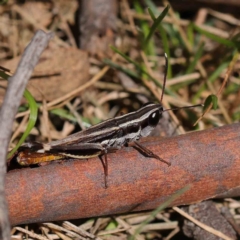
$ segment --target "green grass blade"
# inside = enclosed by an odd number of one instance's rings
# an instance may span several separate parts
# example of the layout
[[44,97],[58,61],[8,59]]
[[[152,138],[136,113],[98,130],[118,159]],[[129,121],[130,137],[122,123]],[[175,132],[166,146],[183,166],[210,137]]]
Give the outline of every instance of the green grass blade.
[[[212,83],[219,77],[223,70],[227,68],[230,62],[228,62],[230,61],[222,63],[210,76],[209,76],[207,81],[211,82]],[[200,97],[202,93],[205,89],[205,84],[201,86],[196,93],[192,99],[192,102],[195,103],[196,103],[196,102]]]
[[[50,113],[60,117],[61,118],[66,119],[74,123],[77,123],[77,120],[75,116],[65,109],[61,108],[58,108],[50,110]],[[81,116],[82,124],[83,122],[84,127],[89,128],[87,127],[93,126],[90,123],[89,119]],[[99,123],[100,121],[101,123],[101,120],[97,118],[93,117],[92,116],[91,121],[95,124]]]
[[[167,53],[168,58],[171,59],[171,54],[169,46],[169,43],[166,32],[162,25],[159,25],[159,32],[161,36],[162,40],[163,48],[165,53]],[[172,67],[170,63],[169,63],[168,67],[167,78],[172,78],[173,74],[172,73]]]
[[[162,39],[163,47],[165,54],[166,52],[169,59],[171,58],[169,46],[167,35],[165,30],[161,24],[159,24],[157,29],[158,29],[159,32]],[[168,66],[167,78],[172,78],[172,67],[170,63]],[[149,8],[148,10],[151,17],[154,22],[156,21],[156,19],[152,10]]]
[[154,14],[158,14],[158,10],[156,5],[155,5],[153,1],[149,0],[145,0],[145,4],[150,8],[153,9]]
[[30,113],[29,115],[29,119],[26,130],[24,132],[22,136],[17,144],[11,151],[8,155],[8,158],[10,158],[16,150],[20,147],[27,137],[32,129],[35,125],[37,119],[38,113],[38,107],[36,102],[34,98],[31,94],[27,89],[25,89],[24,94],[25,99],[28,101]]
[[225,39],[216,35],[198,27],[197,25],[193,24],[194,29],[201,34],[215,41],[228,47],[235,48],[239,49],[240,45],[240,42],[238,41]]
[[115,52],[117,53],[122,57],[128,62],[134,64],[135,66],[136,67],[140,69],[142,68],[141,65],[136,62],[129,57],[125,54],[116,48],[117,47],[111,46],[111,49]]
[[[27,127],[24,133],[20,139],[18,143],[8,154],[7,158],[10,158],[16,150],[20,147],[27,137],[32,129],[35,125],[37,119],[38,113],[38,106],[34,98],[31,94],[26,88],[23,94],[27,101],[28,101],[30,113],[28,122]],[[5,72],[1,71],[0,70],[0,74],[3,79],[8,80],[8,78],[11,76]]]
[[187,34],[188,40],[192,48],[194,45],[194,38],[193,25],[191,24],[190,23],[187,27]]
[[50,113],[60,117],[68,120],[73,122],[77,122],[76,117],[74,116],[65,109],[59,108],[54,108],[56,109],[52,109],[50,112]]
[[159,212],[166,208],[180,196],[190,189],[191,187],[191,185],[188,185],[183,188],[179,190],[171,196],[170,196],[168,200],[167,200],[153,211],[149,217],[144,221],[140,224],[140,225],[135,231],[134,235],[133,235],[128,239],[133,240],[134,240],[139,233],[141,233],[143,227],[153,220]]
[[195,55],[194,56],[193,62],[192,60],[188,67],[186,71],[186,74],[189,74],[193,72],[199,59],[202,57],[204,44],[203,42],[199,47]]
[[[112,46],[111,45],[111,49],[115,52],[119,54],[121,56],[127,61],[133,64],[134,64],[134,65],[140,73],[142,73],[146,74],[147,77],[149,77],[149,79],[153,81],[159,88],[162,88],[162,84],[156,79],[151,76],[141,65],[134,61],[129,57],[120,51],[116,48]],[[169,95],[175,96],[177,95],[168,89],[165,89],[166,93],[170,94]],[[139,74],[138,77],[142,75],[140,74]]]
[[212,83],[218,78],[223,71],[225,69],[229,66],[230,62],[225,62],[221,64],[208,78],[208,81]]
[[120,65],[111,61],[110,59],[104,59],[103,62],[108,65],[111,66],[111,67],[123,72],[129,76],[135,78],[140,78],[140,75],[133,71],[123,67]]
[[[149,41],[157,28],[158,28],[159,24],[162,22],[163,18],[167,15],[169,8],[169,6],[167,6],[160,15],[156,18],[154,16],[154,22],[151,28],[150,27],[150,31],[145,39],[144,44],[144,48],[145,50],[147,46],[149,42]],[[150,9],[149,7],[148,10],[150,15],[153,14],[151,10]]]
[[[140,43],[141,41],[142,46],[144,46],[144,40],[142,39],[145,39],[150,31],[150,27],[147,21],[145,20],[139,20],[140,24],[140,28],[143,35],[143,38],[140,38]],[[148,44],[147,47],[147,48],[144,47],[140,48],[144,50],[146,55],[155,55],[155,48],[154,43],[152,39],[150,39]],[[134,0],[133,3],[134,8],[137,13],[144,14],[144,11],[139,1],[138,0]]]
[[152,10],[150,10],[152,9],[148,7],[148,10],[149,14],[154,22],[155,22],[156,19],[154,14]]

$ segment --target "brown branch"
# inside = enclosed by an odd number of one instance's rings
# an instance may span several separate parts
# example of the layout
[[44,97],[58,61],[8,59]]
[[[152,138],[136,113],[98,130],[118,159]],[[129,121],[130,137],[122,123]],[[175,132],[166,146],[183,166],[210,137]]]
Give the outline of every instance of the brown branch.
[[40,55],[47,45],[52,35],[50,34],[46,34],[42,31],[38,31],[35,35],[31,42],[25,50],[22,58],[14,75],[9,78],[7,90],[1,110],[0,121],[0,227],[1,239],[10,239],[10,228],[8,220],[8,214],[4,191],[5,181],[6,163],[6,159],[9,141],[12,130],[13,121],[21,100],[24,90],[33,70],[39,59]]
[[155,208],[175,192],[191,183],[191,189],[175,201],[171,206],[189,204],[218,196],[240,185],[240,153],[239,142],[240,124],[233,124],[222,127],[188,134],[170,138],[148,138],[144,145],[164,159],[173,163],[170,167],[157,160],[146,158],[132,148],[125,148],[114,153],[108,155],[109,167],[108,188],[104,189],[104,174],[100,160],[96,158],[85,160],[69,160],[62,163],[54,163],[36,168],[29,168],[12,171],[7,174],[6,189],[7,198],[10,210],[11,224],[17,224],[69,219],[82,218],[151,209]]

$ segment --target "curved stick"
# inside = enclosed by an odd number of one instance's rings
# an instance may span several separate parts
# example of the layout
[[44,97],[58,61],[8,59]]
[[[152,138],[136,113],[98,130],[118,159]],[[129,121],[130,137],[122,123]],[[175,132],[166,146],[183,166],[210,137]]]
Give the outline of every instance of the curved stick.
[[239,189],[240,181],[240,123],[169,138],[149,138],[142,144],[165,160],[172,162],[170,167],[155,159],[146,158],[132,148],[125,148],[114,153],[108,155],[109,170],[108,181],[108,188],[104,189],[104,174],[100,160],[96,158],[85,160],[69,160],[62,163],[54,163],[36,168],[28,168],[12,171],[7,174],[6,185],[6,191],[10,214],[11,224],[17,224],[82,218],[151,209],[156,208],[175,192],[191,183],[191,189],[178,198],[171,206],[189,204],[218,196],[229,193],[233,189]]

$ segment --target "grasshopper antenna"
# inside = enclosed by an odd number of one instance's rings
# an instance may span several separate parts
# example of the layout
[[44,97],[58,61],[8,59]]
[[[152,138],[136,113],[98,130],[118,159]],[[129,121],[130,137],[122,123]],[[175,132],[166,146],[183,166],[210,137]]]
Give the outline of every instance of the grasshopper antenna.
[[168,69],[168,57],[166,53],[164,54],[165,60],[165,64],[164,79],[162,88],[162,92],[160,101],[162,102],[163,97],[165,90],[166,81]]
[[163,112],[168,111],[174,111],[182,109],[191,108],[192,108],[200,106],[205,106],[202,104],[198,104],[194,105],[181,107],[176,108],[164,109]]
[[[164,79],[162,88],[161,101],[162,102],[163,97],[165,89],[166,83],[167,74],[168,70],[168,57],[166,53],[164,54],[165,60],[165,64]],[[167,111],[173,111],[181,109],[192,108],[200,106],[205,106],[202,104],[196,104],[198,105],[187,106],[175,108],[162,110],[164,111],[162,112]]]

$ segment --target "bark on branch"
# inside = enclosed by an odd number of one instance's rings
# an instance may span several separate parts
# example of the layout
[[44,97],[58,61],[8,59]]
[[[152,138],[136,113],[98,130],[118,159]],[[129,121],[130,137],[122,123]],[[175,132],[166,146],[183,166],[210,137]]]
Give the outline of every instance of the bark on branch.
[[16,170],[8,173],[6,181],[6,193],[9,206],[11,223],[16,224],[82,218],[151,209],[164,202],[171,194],[191,183],[191,189],[176,200],[171,206],[189,204],[218,196],[234,189],[238,189],[240,182],[240,123],[170,138],[148,138],[144,145],[166,160],[170,161],[172,165],[169,167],[158,160],[146,158],[132,148],[125,148],[113,154],[108,154],[109,168],[108,188],[104,189],[104,174],[100,160],[96,158],[85,160],[68,160],[61,163],[53,163],[46,166]]

